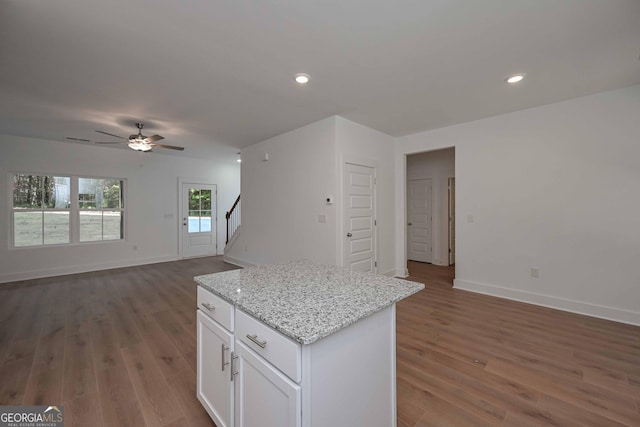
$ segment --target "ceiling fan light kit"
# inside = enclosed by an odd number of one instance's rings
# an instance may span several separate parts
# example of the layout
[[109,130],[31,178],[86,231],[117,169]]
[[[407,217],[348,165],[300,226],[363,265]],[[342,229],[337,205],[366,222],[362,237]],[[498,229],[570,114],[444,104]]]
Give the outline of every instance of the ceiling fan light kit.
[[[155,147],[159,147],[173,150],[184,151],[183,147],[162,144],[158,144],[155,142],[164,139],[164,137],[156,134],[149,137],[142,135],[143,123],[136,123],[136,127],[138,128],[138,133],[129,136],[128,140],[126,138],[103,131],[96,130],[96,132],[118,138],[128,142],[128,147],[136,151],[149,152]],[[121,142],[104,142],[103,144],[116,144]]]

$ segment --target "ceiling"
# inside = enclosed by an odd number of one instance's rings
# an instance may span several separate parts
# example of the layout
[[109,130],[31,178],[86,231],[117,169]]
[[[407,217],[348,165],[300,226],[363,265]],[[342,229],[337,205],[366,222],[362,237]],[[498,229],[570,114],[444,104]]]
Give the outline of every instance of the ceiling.
[[[400,136],[640,83],[640,0],[416,0],[412,1],[352,0],[120,0],[98,1],[58,0],[3,0],[0,4],[0,133],[63,140],[68,136],[96,140],[110,139],[94,132],[98,129],[125,136],[135,132],[134,122],[145,121],[145,134],[164,134],[167,144],[186,146],[184,155],[235,154],[240,148],[335,114],[395,136]],[[517,86],[506,85],[504,77],[516,72],[527,72],[527,78]],[[298,71],[312,75],[310,83],[302,87],[292,80]]]

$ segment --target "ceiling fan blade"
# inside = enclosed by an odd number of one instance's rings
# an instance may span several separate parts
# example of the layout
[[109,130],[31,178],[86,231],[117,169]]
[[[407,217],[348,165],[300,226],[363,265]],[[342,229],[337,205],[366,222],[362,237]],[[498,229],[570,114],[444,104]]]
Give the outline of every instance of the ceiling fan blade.
[[96,132],[110,136],[115,137],[120,139],[124,139],[126,138],[117,135],[102,131],[96,130]]
[[89,139],[85,139],[72,137],[66,137],[66,139],[75,141],[84,142],[90,142],[90,140]]
[[158,141],[164,139],[164,137],[159,135],[153,135],[149,137],[146,137],[145,140],[150,143],[155,143],[153,142]]
[[103,142],[95,142],[95,144],[104,145],[112,145],[124,143],[120,141],[108,141],[110,142],[105,141]]
[[149,144],[152,145],[154,147],[158,147],[175,150],[183,151],[184,149],[184,147],[175,146],[162,144],[158,144],[152,143],[154,144]]

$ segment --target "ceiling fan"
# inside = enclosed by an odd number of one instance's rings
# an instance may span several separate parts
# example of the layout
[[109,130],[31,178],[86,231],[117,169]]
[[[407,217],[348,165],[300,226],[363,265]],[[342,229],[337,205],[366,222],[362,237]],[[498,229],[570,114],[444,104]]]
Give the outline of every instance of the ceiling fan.
[[[183,151],[184,147],[155,143],[165,138],[159,135],[153,135],[148,137],[143,135],[142,132],[144,125],[143,123],[136,123],[136,127],[138,128],[138,133],[130,135],[128,139],[117,135],[102,131],[96,130],[99,133],[128,141],[128,145],[132,150],[147,152],[151,151],[153,147],[158,147],[175,150]],[[97,144],[118,144],[123,142],[121,141],[113,141],[109,142],[94,142]]]

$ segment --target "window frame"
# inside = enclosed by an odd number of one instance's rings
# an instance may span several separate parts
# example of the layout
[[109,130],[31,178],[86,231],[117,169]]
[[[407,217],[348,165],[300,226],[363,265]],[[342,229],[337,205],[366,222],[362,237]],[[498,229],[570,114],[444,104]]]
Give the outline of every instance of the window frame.
[[[76,242],[80,244],[110,242],[116,242],[126,240],[126,208],[127,204],[125,198],[126,184],[126,180],[122,178],[110,177],[82,176],[76,176],[76,197],[75,201],[76,205],[76,213],[77,227],[75,231],[77,231],[77,238]],[[79,183],[80,179],[107,180],[116,180],[120,182],[120,208],[104,208],[104,207],[92,209],[80,208],[80,200]],[[102,239],[98,240],[88,240],[82,241],[80,234],[81,229],[80,216],[81,212],[101,212],[102,232]],[[122,237],[118,239],[104,239],[104,211],[119,211],[121,215],[121,231]]]
[[[99,244],[113,244],[127,242],[128,216],[127,212],[128,206],[128,182],[126,178],[110,176],[95,176],[61,173],[37,172],[9,171],[7,182],[7,194],[9,215],[7,215],[8,244],[9,250],[27,250],[47,248],[58,248],[68,246]],[[122,238],[118,239],[84,241],[80,241],[80,223],[79,192],[79,182],[80,178],[91,179],[114,180],[120,181],[121,205],[120,209],[113,208],[96,210],[97,211],[120,211],[122,219],[121,226]],[[61,177],[70,178],[69,208],[52,208],[46,210],[44,206],[38,209],[28,208],[14,208],[14,191],[13,184],[15,175],[24,175]],[[69,242],[44,244],[44,222],[42,229],[43,237],[42,244],[26,246],[15,246],[15,212],[45,212],[47,211],[69,211]]]

